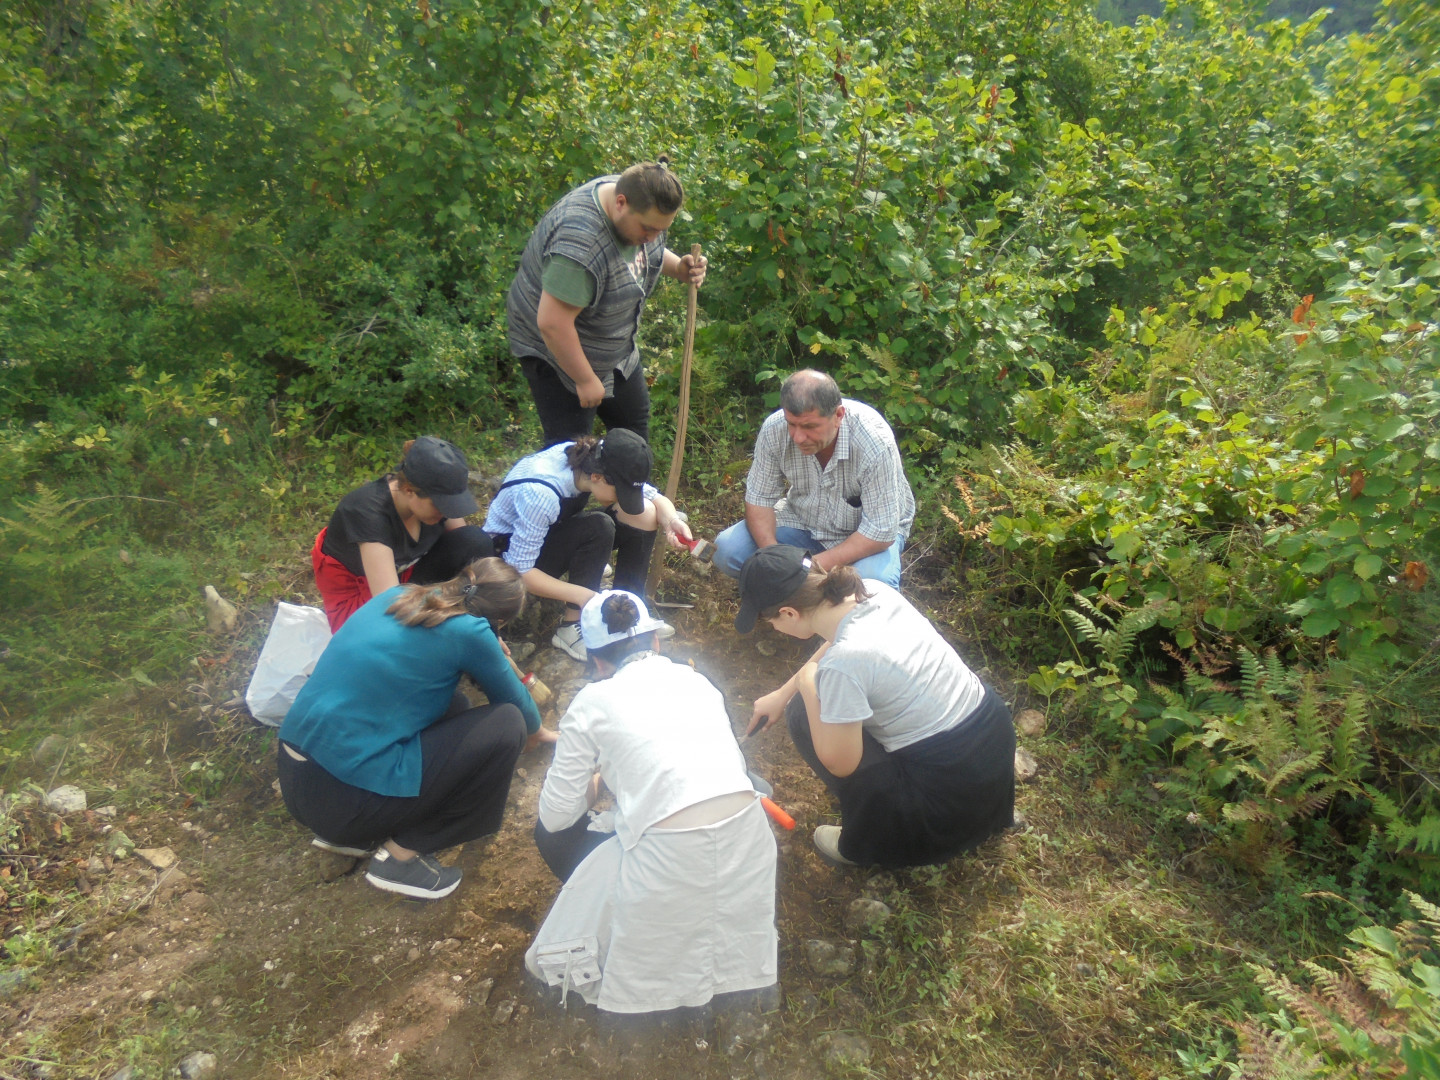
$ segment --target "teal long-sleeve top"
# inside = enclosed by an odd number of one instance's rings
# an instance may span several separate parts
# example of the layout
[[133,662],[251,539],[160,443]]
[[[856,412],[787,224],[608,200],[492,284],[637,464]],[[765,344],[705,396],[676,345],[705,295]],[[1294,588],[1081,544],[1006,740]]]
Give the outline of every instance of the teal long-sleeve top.
[[453,617],[434,627],[406,626],[385,612],[403,588],[399,585],[372,598],[344,623],[326,648],[281,725],[279,737],[344,783],[386,796],[418,796],[422,773],[421,732],[441,718],[451,701],[462,672],[471,675],[493,704],[510,703],[520,708],[531,734],[540,728],[539,710],[511,667],[488,620],[467,614]]

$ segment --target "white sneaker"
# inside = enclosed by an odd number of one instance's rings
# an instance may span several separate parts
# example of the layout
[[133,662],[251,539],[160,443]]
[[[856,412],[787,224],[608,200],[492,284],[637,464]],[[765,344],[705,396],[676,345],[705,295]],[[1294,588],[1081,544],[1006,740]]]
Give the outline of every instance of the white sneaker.
[[564,652],[572,658],[582,663],[586,661],[588,657],[587,651],[582,641],[580,627],[578,622],[563,623],[552,637],[552,645]]
[[858,865],[840,854],[839,843],[842,830],[840,826],[822,825],[815,828],[813,842],[822,860],[834,867],[849,867]]
[[658,627],[653,631],[660,640],[667,640],[674,637],[675,631],[671,625],[662,621]]
[[613,584],[614,570],[613,566],[607,562],[602,571],[602,583],[609,582]]

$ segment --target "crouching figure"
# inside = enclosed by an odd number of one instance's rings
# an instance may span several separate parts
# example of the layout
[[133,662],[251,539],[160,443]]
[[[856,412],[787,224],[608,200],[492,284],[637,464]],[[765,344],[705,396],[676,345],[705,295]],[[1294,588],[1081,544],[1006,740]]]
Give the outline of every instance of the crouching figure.
[[[722,695],[704,676],[659,654],[658,627],[640,598],[623,590],[597,594],[581,609],[581,633],[601,679],[579,691],[561,722],[559,741],[540,796],[536,841],[548,865],[565,883],[526,957],[528,971],[565,994],[573,990],[605,1012],[636,1014],[704,1005],[716,995],[767,988],[778,980],[775,911],[776,844],[729,723]],[[613,835],[588,813],[604,785],[614,795]]]

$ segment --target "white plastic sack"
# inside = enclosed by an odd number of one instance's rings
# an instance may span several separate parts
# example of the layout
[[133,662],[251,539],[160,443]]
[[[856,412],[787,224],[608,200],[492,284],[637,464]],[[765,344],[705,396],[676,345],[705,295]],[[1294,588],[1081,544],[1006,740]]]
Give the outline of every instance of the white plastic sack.
[[324,610],[280,602],[269,634],[260,654],[255,671],[245,694],[246,703],[255,719],[271,727],[279,726],[332,636]]

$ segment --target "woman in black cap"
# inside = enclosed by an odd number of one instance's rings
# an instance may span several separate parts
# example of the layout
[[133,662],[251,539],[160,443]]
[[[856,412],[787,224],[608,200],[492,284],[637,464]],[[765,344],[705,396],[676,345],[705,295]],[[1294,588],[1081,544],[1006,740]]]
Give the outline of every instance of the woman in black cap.
[[429,435],[407,442],[400,467],[343,497],[326,528],[318,534],[312,549],[312,566],[331,630],[335,631],[370,598],[401,583],[432,584],[450,580],[473,560],[495,555],[489,538],[481,528],[467,525],[464,518],[479,508],[468,488],[468,466],[462,453],[451,443]]
[[840,802],[842,824],[817,826],[813,840],[823,859],[834,865],[912,866],[939,862],[968,850],[1013,824],[1015,735],[1008,708],[995,692],[983,684],[927,619],[890,586],[861,578],[852,567],[814,568],[805,550],[776,544],[752,554],[740,572],[741,605],[735,628],[747,634],[761,617],[781,632],[804,641],[818,634],[826,642],[783,687],[756,700],[748,731],[763,730],[783,713],[797,749]]
[[[554,445],[520,460],[507,475],[489,507],[484,527],[497,552],[519,572],[529,594],[565,602],[563,621],[551,642],[576,660],[584,661],[587,655],[579,631],[580,609],[599,589],[612,550],[616,551],[615,587],[643,595],[657,531],[663,531],[669,541],[677,546],[676,535],[691,539],[691,533],[671,502],[648,484],[653,461],[647,442],[631,430],[617,427],[601,438],[586,436]],[[592,496],[601,506],[615,508],[613,513],[585,508]],[[661,636],[670,637],[674,631],[666,625]]]

